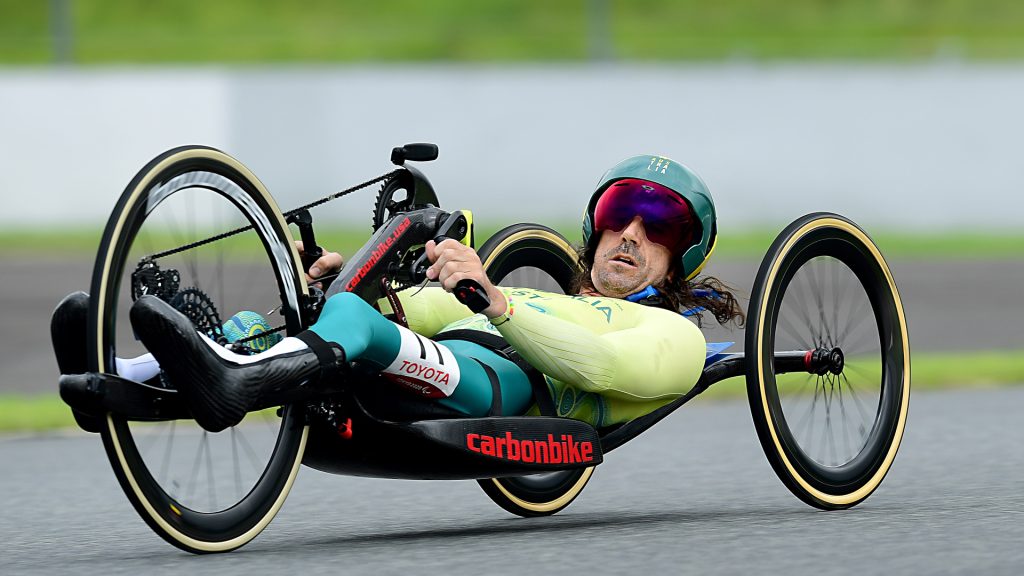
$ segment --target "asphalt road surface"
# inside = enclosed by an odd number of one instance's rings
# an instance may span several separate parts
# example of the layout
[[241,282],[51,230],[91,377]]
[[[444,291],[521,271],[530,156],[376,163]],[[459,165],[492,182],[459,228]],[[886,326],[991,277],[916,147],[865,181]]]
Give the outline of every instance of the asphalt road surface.
[[472,481],[432,482],[364,479],[328,475],[304,468],[284,508],[264,533],[246,547],[225,555],[193,556],[167,545],[146,527],[122,494],[107,463],[98,437],[83,434],[0,439],[0,499],[0,563],[2,574],[127,574],[176,573],[230,575],[271,574],[585,574],[776,574],[825,576],[835,574],[1020,574],[1024,569],[1024,432],[1019,415],[1024,402],[1024,387],[988,390],[915,393],[905,438],[892,470],[874,495],[854,509],[836,512],[816,511],[794,498],[775,477],[760,450],[745,402],[697,400],[607,458],[580,497],[556,517],[520,520],[493,505]]
[[[1024,337],[1021,288],[1024,284],[1024,261],[894,261],[891,266],[903,300],[910,330],[911,346],[913,352],[963,350],[1024,349]],[[0,352],[0,392],[48,393],[56,390],[57,371],[49,340],[49,316],[59,300],[72,290],[88,290],[93,259],[87,258],[80,261],[29,260],[9,259],[3,262],[0,296],[0,329],[4,335]],[[706,271],[734,285],[745,306],[759,261],[712,263]],[[713,327],[706,331],[708,341],[734,340],[742,347],[743,335],[741,330],[728,331]]]

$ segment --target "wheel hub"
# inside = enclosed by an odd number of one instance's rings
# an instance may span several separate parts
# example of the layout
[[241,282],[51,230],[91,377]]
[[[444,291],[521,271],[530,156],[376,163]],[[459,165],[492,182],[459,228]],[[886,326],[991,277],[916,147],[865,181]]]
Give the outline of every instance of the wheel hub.
[[829,361],[828,370],[835,375],[841,374],[844,368],[844,361],[845,363],[844,355],[840,348],[837,347],[832,349],[829,355]]
[[820,376],[830,373],[837,375],[841,374],[843,370],[845,361],[844,355],[840,347],[830,349],[820,348],[812,350],[810,360],[811,372]]

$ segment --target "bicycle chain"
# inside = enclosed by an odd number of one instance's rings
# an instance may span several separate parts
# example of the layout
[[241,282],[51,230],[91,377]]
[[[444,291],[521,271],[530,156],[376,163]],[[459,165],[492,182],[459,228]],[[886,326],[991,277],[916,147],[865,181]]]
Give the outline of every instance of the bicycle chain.
[[[310,209],[367,187],[379,182],[386,182],[401,172],[401,168],[390,172],[344,190],[331,194],[313,202],[283,213],[286,219],[290,216],[301,211]],[[154,260],[189,250],[233,236],[252,229],[253,225],[248,225],[188,244],[151,255],[149,259]]]
[[254,335],[239,339],[231,343],[233,345],[241,345],[257,339],[262,338],[275,333],[280,332],[286,329],[288,327],[286,325],[282,325],[275,328],[255,334]]
[[[281,214],[286,219],[292,215],[301,211],[317,207],[328,202],[352,193],[380,182],[386,183],[402,171],[397,169],[387,173],[351,187],[329,195],[312,202]],[[194,242],[154,254],[145,258],[145,260],[154,261],[161,258],[179,253],[222,240],[254,228],[251,224]],[[282,325],[274,328],[233,342],[231,346],[241,346],[253,340],[286,330],[287,326]]]

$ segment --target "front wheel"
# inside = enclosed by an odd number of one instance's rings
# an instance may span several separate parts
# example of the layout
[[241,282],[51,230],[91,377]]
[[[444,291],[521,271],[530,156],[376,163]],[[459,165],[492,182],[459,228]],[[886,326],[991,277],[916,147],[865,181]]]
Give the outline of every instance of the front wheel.
[[[904,432],[910,392],[910,361],[906,319],[893,277],[877,246],[860,227],[844,217],[818,212],[800,218],[787,227],[772,244],[759,269],[751,295],[746,333],[747,391],[752,416],[763,449],[776,474],[799,499],[821,509],[850,508],[867,498],[879,485],[892,464]],[[826,350],[838,360],[820,373],[777,373],[774,361],[777,352],[805,351],[809,354],[816,350]]]
[[[509,286],[533,288],[559,293],[569,293],[572,282],[579,269],[576,252],[566,239],[554,230],[537,224],[517,224],[500,230],[481,247],[479,253],[488,277],[496,284],[502,283]],[[594,467],[583,468],[517,477],[496,478],[479,480],[480,486],[491,500],[507,511],[523,517],[530,517],[551,515],[565,508],[580,494],[589,481],[594,471]]]
[[[188,316],[198,331],[226,344],[222,325],[240,310],[263,315],[271,326],[292,335],[301,329],[300,301],[306,290],[290,234],[278,208],[264,187],[246,168],[225,153],[209,148],[192,146],[173,149],[155,158],[131,181],[113,211],[103,235],[93,275],[88,341],[90,370],[111,373],[135,368],[124,359],[145,359],[146,350],[137,341],[127,320],[131,303],[144,293],[160,296]],[[138,422],[116,414],[107,414],[101,432],[108,458],[125,494],[146,523],[167,542],[192,553],[225,552],[248,543],[270,522],[284,501],[297,474],[307,435],[302,406],[286,406],[276,413],[272,410],[249,414],[241,424],[218,434],[207,433],[190,420]],[[256,337],[244,345],[256,351],[270,345],[270,336],[256,336],[254,325],[237,324]],[[160,375],[135,375],[153,386],[167,387]]]

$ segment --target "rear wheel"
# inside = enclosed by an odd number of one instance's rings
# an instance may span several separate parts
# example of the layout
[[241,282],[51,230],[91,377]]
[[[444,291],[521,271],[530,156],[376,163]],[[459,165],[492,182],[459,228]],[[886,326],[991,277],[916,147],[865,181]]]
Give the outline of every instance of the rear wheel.
[[[874,242],[855,223],[835,214],[817,213],[800,218],[784,230],[769,249],[758,272],[750,302],[746,335],[748,396],[752,415],[764,452],[779,478],[800,499],[823,510],[849,508],[866,499],[878,486],[890,468],[904,432],[910,392],[910,360],[906,321],[893,276]],[[776,352],[826,350],[834,360],[821,374],[776,373],[773,359]]]
[[[568,293],[578,267],[576,251],[560,234],[549,228],[534,224],[517,224],[499,231],[478,250],[485,269],[492,282],[509,286],[534,288],[557,293]],[[487,479],[477,481],[485,492],[497,505],[512,513],[524,517],[544,516],[554,514],[569,505],[582,491],[593,474],[594,467],[523,476]]]
[[[181,147],[158,156],[137,174],[119,200],[105,230],[94,269],[88,338],[90,371],[118,373],[117,358],[137,358],[146,353],[128,324],[128,310],[137,296],[154,293],[188,315],[197,329],[226,344],[220,325],[238,311],[249,310],[266,316],[267,322],[292,335],[301,329],[300,300],[306,290],[290,234],[278,208],[263,185],[240,163],[220,151],[203,147]],[[108,458],[127,497],[147,524],[169,543],[188,551],[198,553],[230,551],[250,541],[270,522],[282,504],[296,476],[307,435],[302,406],[286,408],[249,414],[241,424],[218,434],[207,433],[191,421],[139,422],[108,413],[101,432]],[[198,244],[199,239],[248,226],[252,228],[213,242]],[[247,348],[268,346],[267,338],[250,340]],[[151,375],[147,383],[168,388],[159,375]]]

